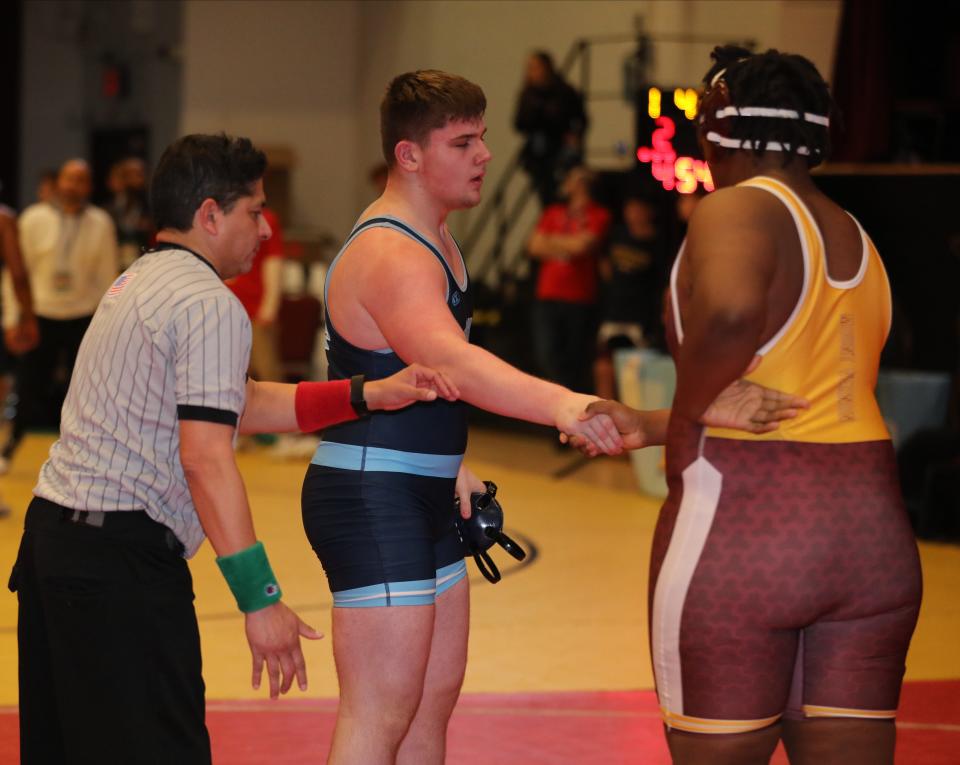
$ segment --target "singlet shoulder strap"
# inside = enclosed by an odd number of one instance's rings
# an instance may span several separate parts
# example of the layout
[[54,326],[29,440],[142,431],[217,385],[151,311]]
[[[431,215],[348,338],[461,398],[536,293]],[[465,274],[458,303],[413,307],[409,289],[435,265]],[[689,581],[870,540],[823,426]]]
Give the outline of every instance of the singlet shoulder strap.
[[427,248],[439,261],[452,282],[462,291],[466,291],[468,279],[464,260],[458,241],[451,235],[460,258],[464,275],[464,284],[460,284],[443,255],[434,243],[406,222],[394,216],[382,215],[364,220],[356,226],[351,238],[362,230],[370,228],[389,228],[405,235]]
[[755,176],[737,185],[761,189],[773,195],[786,207],[792,218],[796,227],[803,260],[803,282],[800,295],[790,315],[777,332],[756,352],[760,355],[765,355],[778,343],[795,323],[808,299],[814,276],[825,273],[823,258],[824,247],[821,234],[814,218],[804,202],[783,182],[767,176]]
[[461,260],[464,276],[464,285],[459,284],[456,278],[439,249],[433,243],[414,228],[402,220],[393,216],[381,215],[358,221],[329,267],[324,289],[324,303],[328,306],[328,297],[327,293],[331,274],[338,261],[357,236],[367,230],[374,228],[387,228],[398,232],[419,243],[434,255],[441,265],[448,277],[447,294],[448,298],[451,282],[462,291],[467,290],[468,278],[464,259],[458,242],[454,239],[458,254]]

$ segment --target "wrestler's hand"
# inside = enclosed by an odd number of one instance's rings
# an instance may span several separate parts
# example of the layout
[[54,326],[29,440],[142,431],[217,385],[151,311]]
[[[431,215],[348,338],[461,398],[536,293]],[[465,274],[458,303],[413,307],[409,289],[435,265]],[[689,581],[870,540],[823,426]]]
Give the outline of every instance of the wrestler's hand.
[[[648,438],[645,430],[641,412],[614,400],[596,400],[588,405],[579,418],[584,421],[600,415],[604,415],[610,418],[622,438],[623,448],[630,450],[642,448],[648,445]],[[580,435],[568,435],[560,439],[590,456],[597,456],[589,452],[589,444]]]
[[[754,433],[764,433],[776,430],[780,422],[797,416],[800,410],[809,408],[809,402],[801,397],[768,388],[740,379],[728,386],[707,409],[701,418],[701,422],[707,426],[739,429]],[[762,358],[756,355],[743,375],[748,375],[757,368]]]
[[36,347],[39,341],[39,330],[36,318],[32,316],[22,316],[19,323],[5,330],[4,339],[8,350],[15,355],[20,355],[29,351]]
[[459,391],[452,381],[443,373],[418,364],[413,363],[391,376],[380,380],[364,382],[364,398],[369,409],[392,410],[400,409],[418,401],[434,401],[438,396],[450,401],[455,401],[459,396]]
[[576,440],[579,449],[589,456],[595,456],[601,453],[611,455],[622,453],[624,445],[623,440],[612,419],[604,412],[583,420],[581,416],[590,404],[600,400],[593,396],[571,393],[560,407],[555,424],[561,434],[561,441],[565,443]]
[[461,515],[465,520],[471,516],[472,510],[471,494],[475,493],[483,493],[487,491],[486,485],[463,463],[461,463],[456,480],[456,499]]
[[253,660],[252,686],[256,691],[260,686],[264,664],[266,665],[270,688],[270,696],[273,700],[289,691],[295,676],[301,691],[307,690],[306,666],[300,645],[300,637],[316,640],[324,636],[304,622],[281,601],[257,611],[245,614],[246,633]]

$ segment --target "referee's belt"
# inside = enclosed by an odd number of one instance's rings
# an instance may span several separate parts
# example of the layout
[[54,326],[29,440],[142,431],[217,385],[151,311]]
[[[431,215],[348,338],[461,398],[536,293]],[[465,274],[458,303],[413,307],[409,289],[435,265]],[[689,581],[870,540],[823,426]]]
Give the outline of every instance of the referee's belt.
[[[115,515],[118,511],[111,512],[78,510],[61,506],[60,511],[61,520],[100,528],[104,526],[105,521],[108,515]],[[144,512],[142,511],[132,511],[135,512]]]
[[168,549],[180,555],[184,553],[184,547],[172,530],[164,525],[150,518],[144,510],[94,511],[74,509],[50,503],[58,509],[61,521],[103,529],[131,529],[156,527],[157,531],[163,533],[163,540]]

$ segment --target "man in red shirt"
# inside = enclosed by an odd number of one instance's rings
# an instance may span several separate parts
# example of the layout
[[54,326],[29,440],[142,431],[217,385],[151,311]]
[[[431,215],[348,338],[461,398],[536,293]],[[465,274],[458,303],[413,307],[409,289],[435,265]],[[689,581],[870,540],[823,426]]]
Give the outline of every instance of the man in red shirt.
[[527,246],[529,256],[540,262],[533,321],[535,354],[542,372],[550,379],[577,391],[588,391],[595,336],[595,306],[597,298],[597,255],[607,234],[611,218],[610,213],[591,199],[593,173],[584,167],[576,167],[567,176],[561,189],[566,202],[550,206],[544,212]]
[[257,253],[250,271],[227,281],[227,285],[242,303],[251,321],[252,329],[252,343],[250,359],[250,371],[257,380],[283,382],[283,375],[279,357],[279,341],[276,322],[281,298],[281,273],[284,242],[279,219],[273,210],[264,207],[263,215],[273,232],[272,237],[263,243]]

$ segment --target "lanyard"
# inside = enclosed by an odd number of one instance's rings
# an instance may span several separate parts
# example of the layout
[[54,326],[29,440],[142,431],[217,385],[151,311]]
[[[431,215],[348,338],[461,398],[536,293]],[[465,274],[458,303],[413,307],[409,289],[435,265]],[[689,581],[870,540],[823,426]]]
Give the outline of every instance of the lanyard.
[[60,218],[60,233],[55,272],[63,274],[69,274],[72,257],[83,225],[84,211],[74,216],[67,215],[62,211],[58,211]]

